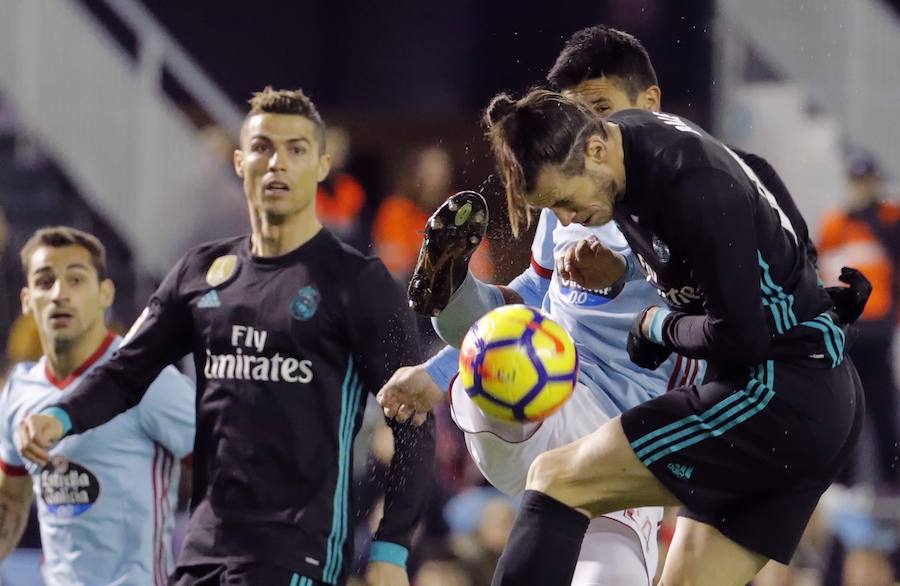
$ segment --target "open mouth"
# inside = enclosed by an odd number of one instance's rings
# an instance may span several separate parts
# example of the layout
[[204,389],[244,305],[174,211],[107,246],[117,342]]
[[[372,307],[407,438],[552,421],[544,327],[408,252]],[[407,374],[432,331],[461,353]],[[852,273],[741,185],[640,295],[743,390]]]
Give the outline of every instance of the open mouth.
[[281,195],[286,193],[290,191],[289,187],[286,183],[279,181],[269,181],[264,184],[264,192],[268,195]]
[[49,316],[48,320],[51,326],[55,328],[60,328],[69,326],[75,318],[72,313],[65,311],[54,311]]

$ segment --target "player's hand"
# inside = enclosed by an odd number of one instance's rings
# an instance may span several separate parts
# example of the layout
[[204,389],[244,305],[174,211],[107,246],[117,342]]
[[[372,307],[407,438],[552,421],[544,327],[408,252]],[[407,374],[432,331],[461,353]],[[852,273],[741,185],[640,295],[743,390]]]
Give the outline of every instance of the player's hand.
[[588,289],[600,290],[608,288],[623,277],[627,268],[627,264],[623,256],[606,248],[597,237],[593,236],[578,242],[557,259],[557,271],[563,279],[574,282]]
[[420,365],[399,368],[377,393],[377,399],[384,411],[385,416],[403,422],[412,419],[413,424],[420,425],[425,422],[427,415],[436,404],[443,400],[445,395],[427,372],[424,365]]
[[17,428],[15,434],[15,442],[21,454],[25,457],[42,466],[48,463],[50,459],[49,449],[63,436],[63,424],[56,416],[43,414],[31,414]]
[[627,339],[627,352],[632,362],[645,369],[655,370],[670,356],[671,350],[648,339],[649,328],[653,315],[658,309],[657,307],[650,307],[638,314],[633,323]]
[[367,586],[409,586],[409,581],[406,569],[398,565],[386,562],[370,561],[367,567],[365,578]]
[[872,289],[871,283],[860,271],[851,267],[843,267],[839,277],[840,281],[849,285],[849,287],[837,286],[825,288],[830,296],[835,310],[841,322],[845,324],[852,324],[861,316]]

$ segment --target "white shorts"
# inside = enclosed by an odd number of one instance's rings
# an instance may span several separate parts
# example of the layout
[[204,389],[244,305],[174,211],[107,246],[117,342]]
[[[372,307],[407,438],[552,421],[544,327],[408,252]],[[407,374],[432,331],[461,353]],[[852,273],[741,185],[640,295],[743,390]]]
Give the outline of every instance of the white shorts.
[[[450,396],[451,417],[464,434],[467,448],[475,463],[486,479],[499,490],[511,496],[518,496],[524,492],[527,474],[531,464],[541,453],[565,445],[594,432],[611,418],[598,405],[585,385],[578,383],[571,396],[558,411],[541,422],[525,424],[500,422],[486,417],[468,396],[457,377],[451,385]],[[572,586],[614,585],[631,586],[651,585],[658,560],[657,531],[663,515],[662,507],[645,507],[610,513],[592,520],[583,544]]]

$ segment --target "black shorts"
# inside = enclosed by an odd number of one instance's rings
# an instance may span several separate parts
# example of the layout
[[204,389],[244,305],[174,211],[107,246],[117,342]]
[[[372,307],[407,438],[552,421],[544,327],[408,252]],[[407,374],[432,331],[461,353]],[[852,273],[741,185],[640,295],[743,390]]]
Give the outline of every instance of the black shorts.
[[209,564],[190,566],[179,566],[175,573],[170,579],[170,586],[317,586],[324,583],[300,575],[288,569],[261,563],[239,563]]
[[864,413],[864,402],[858,376],[849,358],[833,369],[816,369],[771,361],[753,369],[749,376],[724,378],[677,389],[625,412],[620,421],[636,456],[687,508],[682,514],[713,526],[739,545],[784,564],[789,562],[818,500],[845,463],[858,436]]

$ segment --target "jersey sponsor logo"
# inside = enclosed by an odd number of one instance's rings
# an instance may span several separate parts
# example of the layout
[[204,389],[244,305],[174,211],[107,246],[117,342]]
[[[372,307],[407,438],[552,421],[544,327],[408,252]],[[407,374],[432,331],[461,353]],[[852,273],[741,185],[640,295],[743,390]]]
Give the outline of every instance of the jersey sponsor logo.
[[617,297],[624,287],[624,283],[618,285],[618,286],[601,289],[590,289],[583,287],[575,282],[564,279],[559,277],[559,292],[561,297],[564,301],[573,305],[586,307],[604,305]]
[[208,380],[218,379],[235,380],[249,380],[265,382],[283,382],[305,384],[310,383],[314,376],[311,360],[287,356],[277,352],[273,355],[264,355],[268,332],[251,326],[233,325],[231,337],[233,352],[224,354],[213,354],[207,348],[204,375]]
[[692,286],[684,286],[680,288],[671,288],[665,291],[657,289],[658,294],[666,300],[669,305],[677,307],[686,306],[701,300],[702,296],[698,290]]
[[98,479],[90,470],[63,457],[57,455],[40,471],[40,482],[41,496],[49,512],[58,517],[66,518],[79,516],[92,507],[99,497],[100,491],[100,485]]
[[683,480],[690,480],[692,474],[694,469],[693,467],[682,464],[668,463],[667,467],[672,474],[677,478]]
[[646,261],[640,253],[636,253],[637,258],[647,276],[646,280],[655,286],[657,292],[662,298],[666,300],[667,304],[674,307],[681,307],[686,306],[701,300],[702,295],[699,289],[688,285],[678,288],[670,288],[664,291],[659,284],[658,275]]
[[228,281],[235,273],[238,266],[238,259],[236,255],[230,254],[216,258],[208,269],[206,276],[207,283],[212,287],[216,287]]
[[312,318],[318,308],[320,301],[320,296],[319,292],[315,287],[310,285],[300,289],[291,303],[290,308],[291,315],[298,321],[306,321]]
[[196,305],[199,308],[215,308],[221,306],[221,302],[216,290],[213,289],[209,291],[202,297],[198,301]]

